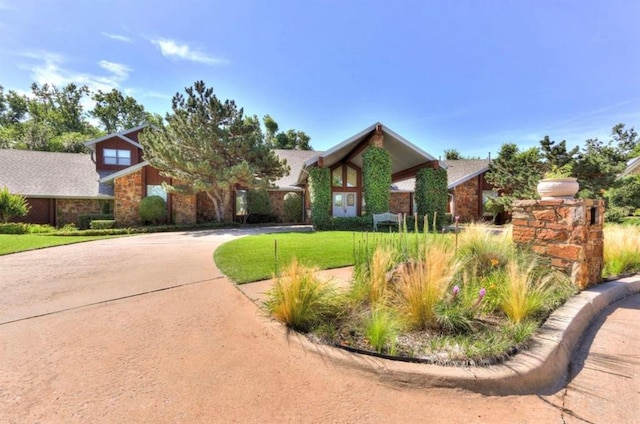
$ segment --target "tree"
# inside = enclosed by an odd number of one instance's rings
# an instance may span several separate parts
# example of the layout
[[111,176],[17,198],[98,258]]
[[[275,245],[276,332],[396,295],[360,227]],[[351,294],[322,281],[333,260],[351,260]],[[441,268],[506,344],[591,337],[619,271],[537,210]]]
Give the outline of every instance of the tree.
[[636,175],[630,175],[621,180],[619,185],[610,189],[606,192],[606,197],[609,202],[609,206],[613,206],[625,208],[628,210],[633,211],[640,209],[640,174]]
[[30,118],[39,123],[42,122],[49,124],[57,136],[65,132],[74,132],[83,133],[87,130],[89,125],[86,116],[82,102],[85,96],[89,95],[89,90],[87,86],[78,86],[73,83],[70,83],[60,89],[54,85],[45,84],[40,86],[34,82],[31,87],[33,98],[28,100],[28,110]]
[[29,212],[30,208],[24,196],[10,193],[7,187],[2,188],[4,189],[0,189],[0,222],[7,223],[11,218],[24,216]]
[[575,158],[580,148],[576,147],[568,151],[566,145],[566,139],[557,144],[548,137],[550,136],[545,136],[543,140],[540,141],[541,151],[542,158],[545,160],[546,170],[568,166],[566,165],[573,166],[575,162]]
[[273,149],[302,150],[312,150],[312,146],[310,144],[310,137],[305,132],[291,129],[285,132],[279,131],[279,127],[276,121],[269,115],[265,115],[263,118],[263,122],[265,126],[267,139]]
[[578,195],[583,198],[600,198],[604,196],[606,190],[618,186],[617,176],[625,169],[627,161],[638,144],[637,134],[633,127],[626,131],[623,124],[617,124],[612,128],[610,140],[606,142],[596,139],[588,139],[579,154],[574,167],[574,173],[580,183],[581,189]]
[[505,210],[510,210],[513,200],[520,199],[533,199],[537,197],[536,188],[537,184],[541,177],[543,172],[543,166],[541,162],[541,156],[539,148],[531,148],[521,152],[514,143],[507,143],[502,145],[501,149],[496,159],[491,162],[489,166],[489,170],[486,175],[486,181],[493,185],[495,190],[502,194],[494,201],[499,205],[504,206]]
[[236,187],[251,188],[268,187],[272,181],[284,175],[288,170],[286,163],[279,160],[266,142],[257,116],[245,117],[243,109],[237,107],[233,100],[220,101],[215,95],[212,88],[207,88],[203,81],[196,81],[193,86],[185,89],[186,96],[177,92],[172,101],[172,113],[167,113],[164,120],[142,132],[140,141],[144,148],[146,159],[165,176],[174,180],[172,185],[165,185],[170,192],[195,194],[202,191],[212,200],[218,221],[230,220],[227,211],[231,201],[231,195]]
[[0,84],[0,126],[5,127],[10,125],[17,124],[23,120],[24,120],[28,110],[26,97],[18,94],[11,89],[8,94],[4,94],[4,89]]
[[100,123],[107,133],[112,133],[141,125],[147,120],[147,113],[144,108],[144,106],[140,104],[131,96],[124,96],[118,89],[114,89],[106,93],[100,90],[92,95],[92,99],[96,102],[96,106],[88,113],[92,116],[100,121]]
[[460,152],[456,149],[447,149],[444,151],[445,155],[445,160],[458,160],[462,159],[462,156]]

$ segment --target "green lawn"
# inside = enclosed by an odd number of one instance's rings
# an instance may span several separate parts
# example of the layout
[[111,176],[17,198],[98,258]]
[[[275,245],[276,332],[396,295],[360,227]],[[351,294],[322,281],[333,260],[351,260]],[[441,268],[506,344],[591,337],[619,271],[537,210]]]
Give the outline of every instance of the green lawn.
[[[348,232],[333,231],[332,232],[298,233],[284,233],[259,235],[240,238],[226,243],[218,248],[215,253],[215,262],[219,269],[236,283],[244,283],[271,278],[275,271],[275,242],[277,241],[278,266],[282,267],[288,265],[294,255],[301,262],[308,265],[315,265],[322,269],[335,268],[354,264],[353,252],[354,248],[354,233]],[[355,237],[360,239],[359,232]]]
[[2,255],[49,247],[76,243],[114,237],[112,236],[61,236],[49,235],[27,234],[16,235],[0,234],[0,255]]

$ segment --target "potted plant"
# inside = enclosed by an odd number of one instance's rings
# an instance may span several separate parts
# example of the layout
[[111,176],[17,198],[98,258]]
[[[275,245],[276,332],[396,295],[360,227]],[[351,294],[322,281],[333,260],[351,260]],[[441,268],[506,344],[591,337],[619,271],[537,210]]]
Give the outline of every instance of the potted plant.
[[553,165],[549,171],[545,173],[543,179],[540,180],[537,186],[537,190],[542,200],[559,199],[573,199],[580,188],[576,178],[571,176],[573,170],[571,164],[565,164],[564,166],[560,167]]

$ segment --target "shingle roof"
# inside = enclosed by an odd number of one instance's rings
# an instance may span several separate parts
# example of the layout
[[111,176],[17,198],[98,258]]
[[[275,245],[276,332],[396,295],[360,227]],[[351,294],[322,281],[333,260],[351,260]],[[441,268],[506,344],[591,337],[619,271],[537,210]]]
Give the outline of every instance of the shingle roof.
[[627,166],[620,176],[620,177],[624,177],[628,175],[635,174],[640,172],[640,157],[630,159],[627,163]]
[[96,170],[96,166],[89,154],[81,154],[4,149],[0,149],[0,187],[8,187],[9,191],[29,197],[60,198],[111,198],[113,194],[113,187],[98,183],[100,176]]
[[306,161],[321,154],[321,152],[304,150],[289,150],[275,149],[274,152],[280,159],[286,159],[287,163],[290,168],[290,172],[289,175],[282,177],[274,183],[277,188],[281,190],[301,190],[301,188],[296,185],[300,173]]
[[[480,159],[476,160],[470,159],[465,160],[452,160],[442,161],[447,168],[448,188],[450,189],[473,178],[487,170],[490,162],[490,159]],[[392,185],[394,191],[414,191],[415,187],[415,178],[411,178],[406,180],[398,181]]]

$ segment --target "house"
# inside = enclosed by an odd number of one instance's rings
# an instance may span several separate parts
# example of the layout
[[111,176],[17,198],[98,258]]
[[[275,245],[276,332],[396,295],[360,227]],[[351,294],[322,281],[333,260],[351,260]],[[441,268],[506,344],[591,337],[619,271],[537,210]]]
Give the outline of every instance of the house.
[[640,174],[640,157],[630,159],[627,163],[627,166],[625,170],[620,174],[620,178],[621,178],[632,175],[636,175]]
[[[170,223],[184,224],[214,220],[215,215],[213,205],[206,194],[188,195],[168,193],[163,189],[163,182],[174,184],[171,179],[163,176],[144,159],[143,149],[137,137],[146,125],[142,126],[98,138],[85,143],[92,150],[92,154],[79,154],[5,150],[0,150],[0,186],[7,185],[11,192],[25,195],[33,208],[25,221],[48,223],[58,226],[75,222],[78,214],[98,213],[108,205],[113,212],[118,226],[139,225],[138,207],[143,198],[150,195],[159,195],[166,201]],[[483,203],[494,193],[484,179],[489,164],[489,160],[440,161],[379,122],[375,123],[344,141],[325,151],[275,150],[276,155],[288,162],[290,173],[276,181],[268,191],[274,214],[283,217],[283,204],[287,193],[298,193],[304,201],[305,219],[309,219],[310,199],[307,179],[310,167],[324,167],[330,169],[332,184],[332,215],[337,216],[357,216],[365,213],[362,177],[363,152],[371,145],[382,147],[389,153],[392,165],[392,181],[389,211],[396,213],[412,213],[416,210],[414,194],[416,173],[424,167],[448,168],[449,212],[460,216],[463,222],[483,219]],[[245,214],[247,190],[238,186],[233,204],[228,205],[228,215],[236,217]]]
[[99,183],[100,175],[89,154],[47,152],[5,149],[0,149],[0,187],[7,187],[10,192],[25,196],[30,207],[28,215],[18,220],[25,222],[62,226],[69,223],[76,223],[79,214],[99,214],[108,207],[113,198],[113,187]]

